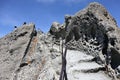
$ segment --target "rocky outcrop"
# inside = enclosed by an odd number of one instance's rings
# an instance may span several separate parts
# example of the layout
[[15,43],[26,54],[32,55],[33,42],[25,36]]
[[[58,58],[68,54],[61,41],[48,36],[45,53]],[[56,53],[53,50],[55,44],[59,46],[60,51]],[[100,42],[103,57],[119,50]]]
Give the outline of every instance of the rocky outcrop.
[[49,32],[50,32],[50,34],[54,35],[55,38],[58,39],[61,37],[61,38],[65,39],[66,32],[65,29],[65,25],[63,23],[62,25],[57,22],[53,22],[52,24]]
[[[75,38],[75,40],[81,39],[85,39],[86,42],[90,42],[91,41],[91,45],[92,44],[98,46],[99,44],[103,44],[104,42],[105,35],[106,35],[110,38],[112,38],[115,33],[117,32],[118,28],[116,24],[116,22],[113,17],[110,16],[110,15],[104,7],[100,4],[95,2],[95,3],[88,4],[90,5],[86,8],[77,13],[73,16],[72,15],[71,21],[67,27],[68,35],[67,33],[68,37],[67,41],[68,40],[69,41],[74,37],[70,35],[73,34],[74,34]],[[96,44],[92,42],[92,40],[89,39],[91,39],[96,40]],[[69,38],[69,36],[70,36],[72,37]]]
[[[20,27],[16,28],[11,33],[0,39],[0,72],[0,80],[59,80],[61,72],[61,66],[63,70],[65,67],[68,80],[116,80],[120,78],[120,71],[119,67],[120,63],[120,38],[119,40],[120,29],[118,28],[115,20],[107,11],[101,4],[94,2],[92,3],[91,3],[84,9],[72,16],[68,15],[65,16],[65,23],[61,25],[57,22],[53,22],[51,26],[50,31],[46,34],[41,31],[36,31],[35,29],[35,25],[33,24],[24,24]],[[64,54],[62,57],[62,52],[66,51],[66,57],[63,61],[62,58],[64,58]],[[66,60],[68,62],[63,65]],[[108,65],[107,69],[106,65]]]
[[22,67],[21,63],[23,59],[26,55],[29,49],[29,47],[31,43],[32,39],[36,32],[35,31],[35,25],[33,24],[26,24],[28,25],[23,25],[23,26],[16,29],[11,33],[0,39],[0,57],[1,55],[0,62],[0,68],[1,66],[0,75],[0,80],[13,80],[14,74],[16,70],[20,67]]
[[95,57],[95,61],[100,64],[102,65],[105,64],[110,64],[110,67],[112,67],[112,69],[116,69],[120,64],[119,60],[120,54],[120,48],[119,50],[120,45],[120,41],[119,37],[120,37],[118,34],[120,34],[120,29],[119,29],[115,20],[107,11],[102,5],[96,2],[92,2],[94,3],[91,3],[84,9],[78,12],[74,15],[72,16],[68,16],[70,15],[65,16],[65,27],[66,35],[65,39],[66,39],[65,43],[67,43],[69,49],[82,51],[86,53]]
[[[119,63],[117,58],[115,61],[115,55],[119,56],[120,52],[119,50],[120,44],[119,46],[120,42],[119,35],[117,34],[120,34],[120,30],[117,26],[117,24],[115,20],[107,11],[101,4],[94,2],[95,3],[90,3],[86,8],[77,13],[73,16],[72,17],[70,22],[67,27],[67,32],[68,30],[67,37],[67,42],[71,43],[69,44],[71,45],[70,48],[73,49],[79,49],[77,50],[83,49],[94,56],[96,56],[102,53],[104,54],[108,54],[107,53],[108,48],[110,51],[111,59],[112,57],[111,63],[117,63],[115,64],[111,64],[111,66],[116,65],[117,65],[116,68],[120,63]],[[84,46],[82,47],[81,47],[81,43]],[[74,46],[72,45],[71,44],[74,44]],[[75,45],[76,43],[77,45]],[[79,43],[80,45],[78,45]]]

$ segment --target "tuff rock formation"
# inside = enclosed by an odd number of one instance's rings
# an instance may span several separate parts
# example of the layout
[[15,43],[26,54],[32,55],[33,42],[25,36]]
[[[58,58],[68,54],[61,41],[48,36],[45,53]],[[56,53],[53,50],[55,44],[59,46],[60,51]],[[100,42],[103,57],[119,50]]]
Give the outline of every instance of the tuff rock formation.
[[[91,54],[96,57],[97,55],[99,58],[100,54],[107,55],[111,57],[111,66],[113,69],[117,68],[120,64],[119,59],[120,61],[120,34],[120,29],[119,29],[115,20],[107,11],[101,4],[94,2],[96,3],[90,3],[88,7],[75,14],[76,15],[72,16],[71,21],[72,22],[68,23],[67,30],[68,31],[66,39],[68,43],[70,40],[74,40],[76,41],[72,43],[75,44],[75,43],[78,44],[74,46],[70,46],[70,48],[74,48],[78,50],[80,50],[81,44],[82,44],[84,48],[88,53],[89,54]],[[80,46],[78,45],[79,43],[80,45]],[[82,48],[81,48],[82,50],[84,49]]]
[[61,24],[57,22],[53,22],[49,32],[51,33],[49,34],[51,34],[57,39],[59,39],[61,37],[62,39],[66,39],[65,38],[66,33],[64,24],[60,25]]
[[46,34],[41,31],[36,31],[35,29],[35,25],[31,23],[29,24],[25,24],[20,27],[19,27],[9,34],[4,37],[0,39],[0,80],[59,80],[61,72],[61,68],[63,64],[64,64],[64,60],[62,60],[64,56],[61,56],[61,53],[65,51],[65,47],[67,47],[67,52],[65,60],[67,61],[66,66],[64,66],[66,69],[67,79],[70,80],[119,80],[120,78],[120,37],[120,30],[117,26],[117,24],[115,20],[107,11],[101,4],[94,2],[92,3],[91,3],[84,9],[72,16],[68,15],[65,16],[65,23],[61,25],[57,22],[53,22],[51,26],[50,31]]
[[1,55],[0,60],[0,80],[13,80],[13,78],[15,75],[14,76],[15,72],[19,69],[17,68],[20,68],[26,64],[22,62],[25,58],[29,50],[31,43],[32,39],[36,34],[35,29],[35,25],[33,24],[29,24],[27,25],[23,25],[23,26],[16,29],[12,32],[4,37],[0,39],[0,57]]

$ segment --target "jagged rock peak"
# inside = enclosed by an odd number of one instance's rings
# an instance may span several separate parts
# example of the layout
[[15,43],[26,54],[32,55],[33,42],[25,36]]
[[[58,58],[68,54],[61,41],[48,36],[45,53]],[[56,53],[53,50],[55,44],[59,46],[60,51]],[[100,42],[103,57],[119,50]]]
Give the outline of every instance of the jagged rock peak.
[[20,27],[14,29],[13,32],[12,32],[4,37],[0,39],[0,64],[1,69],[0,72],[0,80],[18,80],[15,77],[17,71],[16,70],[20,68],[22,63],[21,63],[25,57],[28,52],[31,42],[34,36],[36,36],[36,34],[35,25],[32,23],[28,24],[25,24]]
[[110,14],[105,7],[101,4],[97,2],[93,2],[91,3],[87,6],[87,7],[82,10],[81,10],[75,14],[75,16],[79,16],[83,14],[90,13],[91,13],[96,17],[97,17],[98,20],[102,22],[102,21],[106,21],[108,23],[103,22],[106,24],[114,25],[114,27],[117,27],[117,25],[116,21]]
[[[79,35],[80,34],[81,34],[80,29],[81,30],[85,29],[87,30],[81,31],[84,32],[86,31],[89,36],[91,32],[89,29],[93,28],[97,28],[94,30],[98,30],[98,28],[100,28],[103,34],[104,33],[108,33],[108,34],[112,32],[113,34],[113,31],[118,31],[118,28],[115,20],[107,11],[102,5],[96,2],[92,2],[94,3],[91,3],[84,9],[78,12],[73,16],[72,16],[70,20],[65,22],[65,24],[66,24],[68,25],[66,29],[67,29],[68,32],[71,32],[71,28],[75,27],[77,28],[73,30],[75,30],[74,32],[80,32],[80,33],[78,33],[78,37]],[[94,34],[97,34],[95,32],[94,32],[93,30]],[[108,36],[112,36],[111,34]],[[88,33],[87,31],[88,28]]]

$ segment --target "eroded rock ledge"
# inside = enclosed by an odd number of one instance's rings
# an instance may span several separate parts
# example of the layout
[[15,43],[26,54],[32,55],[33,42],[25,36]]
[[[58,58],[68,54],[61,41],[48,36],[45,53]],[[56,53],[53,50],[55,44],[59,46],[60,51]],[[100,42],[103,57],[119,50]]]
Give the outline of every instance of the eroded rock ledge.
[[13,80],[15,71],[20,67],[21,63],[22,59],[23,60],[27,53],[29,49],[29,47],[33,38],[36,34],[35,25],[33,24],[25,24],[27,25],[22,25],[22,27],[18,27],[17,29],[13,30],[13,32],[0,39],[0,57],[1,55],[0,62],[0,69],[1,67],[0,74],[0,80]]

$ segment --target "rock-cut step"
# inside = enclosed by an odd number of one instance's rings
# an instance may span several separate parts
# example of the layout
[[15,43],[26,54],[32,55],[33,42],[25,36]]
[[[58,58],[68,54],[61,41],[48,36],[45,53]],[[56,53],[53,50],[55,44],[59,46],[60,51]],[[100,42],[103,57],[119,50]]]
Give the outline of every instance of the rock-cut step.
[[91,73],[97,72],[101,70],[104,70],[104,66],[103,68],[102,66],[97,64],[98,63],[92,62],[84,62],[86,63],[81,63],[73,65],[70,67],[69,68],[68,73],[69,71],[76,72],[83,72],[88,73],[86,72]]
[[93,61],[91,61],[94,57],[90,55],[88,55],[84,53],[79,51],[69,50],[67,52],[67,71],[68,79],[71,80],[111,80],[108,76],[107,77],[103,71],[105,68],[102,66]]
[[112,80],[102,72],[97,72],[99,73],[76,73],[68,74],[68,80]]
[[94,57],[90,55],[88,55],[82,52],[73,50],[67,50],[67,62],[70,63],[78,62],[78,63],[82,61],[88,61],[93,59]]

